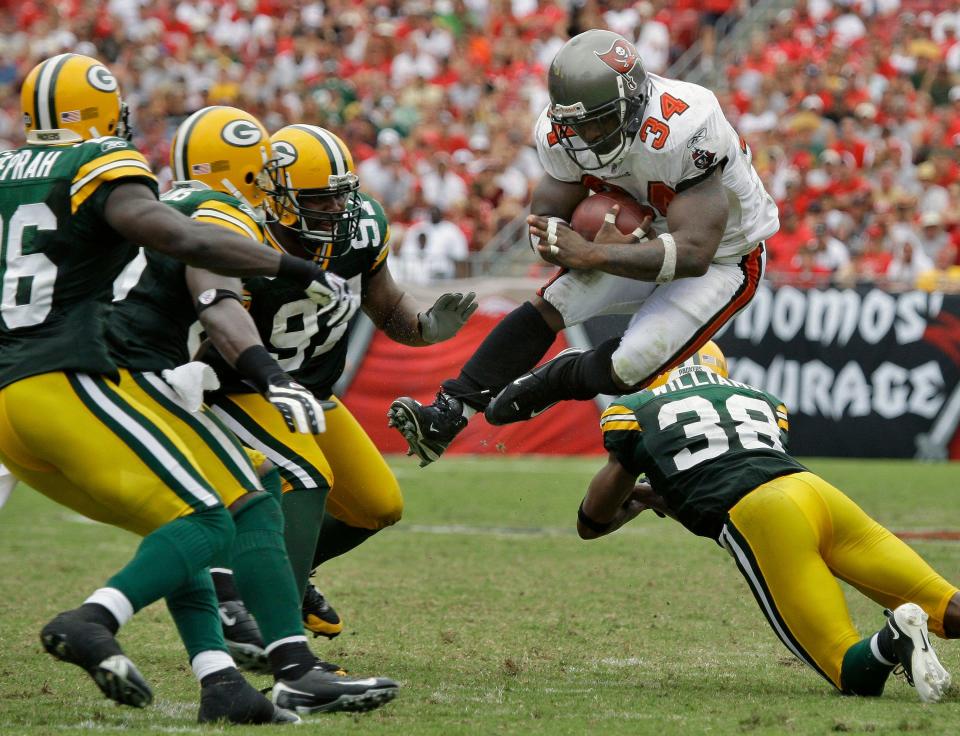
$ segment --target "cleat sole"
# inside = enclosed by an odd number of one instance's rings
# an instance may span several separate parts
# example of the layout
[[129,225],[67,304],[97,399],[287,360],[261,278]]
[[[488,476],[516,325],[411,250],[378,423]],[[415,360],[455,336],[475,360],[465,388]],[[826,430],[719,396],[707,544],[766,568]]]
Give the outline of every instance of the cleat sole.
[[364,712],[373,710],[393,700],[399,692],[399,688],[383,688],[356,695],[341,695],[335,700],[325,704],[316,706],[296,706],[294,710],[301,715],[308,715],[316,713],[347,712]]

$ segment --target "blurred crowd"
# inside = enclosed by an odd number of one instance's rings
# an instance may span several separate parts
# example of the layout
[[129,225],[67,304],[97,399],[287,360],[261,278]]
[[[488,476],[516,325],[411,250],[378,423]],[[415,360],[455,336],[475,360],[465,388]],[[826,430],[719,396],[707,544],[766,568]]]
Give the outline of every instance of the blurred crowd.
[[768,242],[769,275],[774,279],[809,285],[829,282],[886,281],[929,288],[960,288],[960,13],[955,2],[944,0],[869,0],[843,3],[829,0],[799,0],[794,9],[782,12],[768,30],[755,32],[747,50],[724,59],[730,89],[719,94],[727,116],[752,147],[755,164],[780,207],[782,231]]
[[111,66],[132,109],[138,144],[167,184],[169,143],[176,126],[191,112],[210,103],[236,105],[260,117],[271,131],[291,122],[317,123],[338,132],[353,151],[363,188],[381,200],[391,218],[397,269],[410,281],[463,276],[466,259],[522,213],[541,171],[531,141],[532,125],[547,100],[545,85],[548,62],[568,37],[590,27],[608,27],[635,41],[647,69],[660,74],[698,38],[727,88],[716,90],[728,117],[751,146],[757,168],[781,207],[782,231],[768,243],[770,276],[803,284],[880,278],[935,286],[960,271],[960,14],[949,0],[800,0],[750,37],[745,48],[715,59],[715,25],[724,12],[745,10],[747,0],[582,0],[565,4],[538,0],[225,0],[0,0],[0,148],[21,143],[18,90],[23,76],[40,59],[67,50],[98,56]]
[[571,35],[592,27],[610,27],[637,41],[647,67],[658,73],[715,23],[735,0],[547,2],[543,0],[336,0],[318,3],[303,0],[0,0],[0,147],[21,144],[18,89],[24,74],[42,58],[69,50],[102,58],[119,77],[123,93],[132,110],[137,143],[167,183],[169,142],[177,125],[191,112],[209,103],[234,105],[257,115],[271,131],[296,121],[329,127],[346,140],[357,162],[363,188],[381,200],[392,220],[395,248],[408,251],[397,266],[413,279],[438,278],[461,273],[469,251],[483,247],[503,225],[522,213],[541,171],[532,144],[532,126],[546,101],[546,70],[554,54]]

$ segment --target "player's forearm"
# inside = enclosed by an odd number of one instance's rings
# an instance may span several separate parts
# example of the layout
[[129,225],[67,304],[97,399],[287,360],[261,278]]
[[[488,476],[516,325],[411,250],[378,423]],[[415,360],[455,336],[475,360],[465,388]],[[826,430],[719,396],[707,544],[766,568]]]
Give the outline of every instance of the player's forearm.
[[422,347],[430,344],[421,336],[419,321],[419,310],[417,301],[408,294],[403,293],[391,308],[378,311],[368,308],[365,304],[365,310],[378,328],[392,340],[401,344],[414,347]]
[[262,342],[251,317],[239,302],[229,299],[220,302],[200,313],[199,319],[209,340],[228,364],[235,367],[239,356],[251,347],[262,345]]
[[[620,244],[612,243],[593,243],[590,259],[592,269],[627,278],[644,281],[655,281],[663,268],[665,255],[665,247],[661,238],[639,243]],[[692,243],[687,240],[681,235],[674,235],[676,250],[676,263],[673,279],[702,276],[708,269],[716,248]]]

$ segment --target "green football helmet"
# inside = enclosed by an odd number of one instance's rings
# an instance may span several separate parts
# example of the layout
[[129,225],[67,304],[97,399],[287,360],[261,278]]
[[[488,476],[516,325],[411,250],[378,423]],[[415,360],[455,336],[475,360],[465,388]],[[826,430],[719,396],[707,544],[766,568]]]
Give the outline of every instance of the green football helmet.
[[[611,31],[593,29],[575,36],[562,47],[551,64],[548,76],[548,89],[551,102],[548,112],[556,139],[570,158],[583,170],[596,170],[617,162],[624,157],[638,131],[649,96],[650,82],[635,47],[623,37]],[[577,154],[590,151],[596,159],[596,166],[586,164]]]

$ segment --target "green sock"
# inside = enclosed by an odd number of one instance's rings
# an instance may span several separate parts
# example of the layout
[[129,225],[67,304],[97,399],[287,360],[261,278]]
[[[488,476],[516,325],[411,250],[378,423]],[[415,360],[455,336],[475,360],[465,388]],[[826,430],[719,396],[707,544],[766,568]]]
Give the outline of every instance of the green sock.
[[131,561],[108,581],[106,585],[120,590],[129,600],[136,611],[170,594],[188,582],[200,571],[225,554],[233,541],[234,526],[227,510],[221,506],[201,510],[166,524],[144,537]]
[[218,612],[217,600],[208,570],[204,569],[196,574],[183,585],[166,597],[168,609],[174,620],[191,661],[200,652],[217,650],[227,652]]
[[378,530],[355,527],[349,525],[335,518],[329,513],[325,513],[320,530],[319,540],[316,547],[313,560],[313,567],[316,568],[328,560],[336,557],[356,547],[375,534]]
[[876,656],[871,645],[872,635],[851,646],[844,655],[841,671],[842,691],[846,694],[865,696],[878,696],[882,694],[886,681],[895,665],[883,661]]
[[301,602],[309,578],[324,512],[327,489],[312,488],[293,490],[283,494],[282,506],[284,519],[284,535],[287,552],[297,585],[299,596]]
[[276,500],[280,501],[282,496],[282,477],[277,467],[272,467],[267,473],[259,478],[264,489],[272,495]]
[[276,500],[268,493],[259,493],[241,508],[234,519],[237,531],[233,547],[232,564],[235,582],[247,607],[256,619],[266,644],[291,636],[302,636],[301,602],[297,595],[297,588],[284,545],[282,512]]

